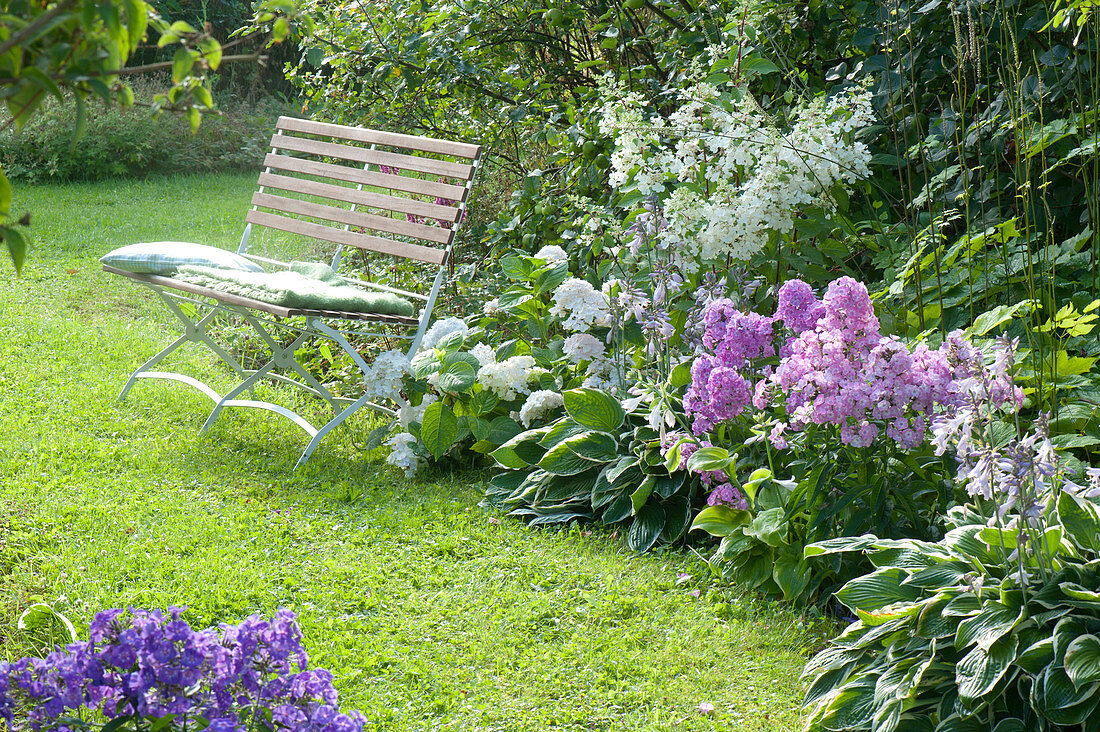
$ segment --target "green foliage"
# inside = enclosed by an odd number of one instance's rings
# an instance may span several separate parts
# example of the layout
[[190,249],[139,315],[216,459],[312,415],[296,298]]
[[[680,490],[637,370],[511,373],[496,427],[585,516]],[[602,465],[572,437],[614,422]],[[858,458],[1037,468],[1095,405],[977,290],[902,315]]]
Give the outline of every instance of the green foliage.
[[[820,643],[819,631],[790,609],[716,588],[705,565],[687,551],[635,557],[601,529],[542,532],[479,510],[482,473],[436,470],[413,482],[381,463],[382,454],[361,455],[350,438],[374,422],[335,432],[305,471],[292,471],[304,436],[289,422],[259,413],[237,413],[200,437],[202,396],[168,384],[146,385],[121,405],[114,399],[129,371],[163,345],[170,318],[146,293],[102,273],[95,259],[122,241],[154,240],[182,230],[201,241],[233,243],[255,176],[204,175],[151,180],[17,188],[15,206],[36,210],[39,246],[21,277],[0,273],[0,383],[0,659],[16,658],[35,650],[16,624],[21,613],[39,600],[55,603],[83,636],[93,612],[103,607],[187,605],[186,620],[201,627],[287,606],[298,613],[312,664],[333,670],[342,706],[363,710],[371,728],[401,731],[445,728],[498,730],[612,728],[626,732],[708,732],[717,728],[793,732],[799,728],[797,675],[807,652]],[[186,354],[219,385],[233,382],[201,349]],[[716,707],[710,716],[697,711],[702,700]]]
[[1005,545],[1015,546],[1015,535],[973,521],[981,518],[960,509],[950,512],[954,526],[939,543],[868,538],[835,540],[806,547],[807,557],[861,550],[875,566],[875,571],[851,581],[836,595],[859,619],[807,665],[804,676],[809,685],[805,702],[812,712],[806,728],[890,731],[896,729],[986,729],[987,720],[997,720],[997,729],[1042,730],[1094,729],[1100,694],[1100,616],[1096,537],[1100,532],[1100,509],[1086,500],[1062,492],[1057,502],[1050,544],[1054,572],[1043,580],[1035,556],[1025,576],[1005,556]]
[[[19,132],[0,130],[0,164],[12,181],[28,183],[75,180],[95,180],[113,177],[186,172],[205,172],[239,170],[255,171],[262,160],[276,118],[281,114],[292,114],[292,110],[274,100],[267,100],[257,107],[230,106],[218,114],[209,115],[200,129],[192,136],[187,119],[174,114],[154,119],[146,110],[92,104],[84,111],[83,136],[74,143],[73,132],[77,121],[74,105],[48,100],[38,116]],[[150,101],[155,84],[134,83],[136,100]]]
[[529,521],[533,525],[558,524],[597,519],[607,525],[623,523],[628,547],[642,553],[657,545],[677,542],[686,532],[701,494],[697,479],[682,471],[670,472],[665,466],[658,433],[646,423],[645,415],[626,411],[617,399],[594,389],[575,389],[564,392],[566,415],[549,425],[518,434],[491,454],[504,470],[491,479],[483,504]]
[[[213,109],[213,100],[207,80],[208,73],[217,69],[223,58],[221,46],[206,29],[198,30],[184,21],[167,22],[144,0],[59,0],[51,4],[19,0],[1,0],[0,7],[0,98],[10,115],[1,129],[21,130],[39,113],[48,97],[65,102],[65,93],[71,94],[75,108],[75,122],[72,132],[73,148],[85,129],[88,98],[97,98],[108,104],[129,107],[135,103],[133,88],[124,80],[128,74],[143,70],[126,65],[150,32],[157,34],[157,47],[174,49],[172,62],[143,67],[146,71],[167,66],[172,70],[170,88],[155,95],[150,107],[155,112],[167,109],[184,112],[193,133],[199,127],[203,110]],[[265,31],[268,42],[282,41],[292,28],[308,33],[313,27],[310,19],[297,13],[294,0],[265,0],[257,5],[251,23],[256,30]],[[25,248],[23,233],[9,223],[8,209],[0,198],[0,232],[18,268]]]

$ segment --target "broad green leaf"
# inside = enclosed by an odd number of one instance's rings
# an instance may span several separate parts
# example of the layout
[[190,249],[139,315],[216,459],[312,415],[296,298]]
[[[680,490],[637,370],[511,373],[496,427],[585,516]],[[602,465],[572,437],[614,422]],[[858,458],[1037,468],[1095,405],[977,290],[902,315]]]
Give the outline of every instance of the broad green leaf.
[[714,536],[728,536],[741,527],[747,524],[752,518],[751,514],[747,511],[723,505],[715,505],[706,508],[699,512],[692,523],[691,530],[702,530]]
[[631,493],[632,513],[639,514],[641,510],[646,504],[653,491],[656,481],[655,476],[648,476],[636,490]]
[[967,702],[977,701],[990,692],[1006,673],[1016,656],[1018,639],[1012,635],[1000,638],[988,648],[977,646],[961,659],[956,666],[956,682],[960,698]]
[[567,442],[563,442],[548,450],[539,462],[539,467],[548,472],[555,475],[574,475],[589,469],[593,466],[593,462],[580,457],[569,448]]
[[174,83],[178,84],[191,75],[191,73],[197,53],[181,46],[174,54],[172,61],[172,78]]
[[1065,596],[1074,599],[1100,603],[1100,592],[1090,590],[1078,584],[1069,582],[1064,582],[1059,584],[1059,588]]
[[[514,420],[509,417],[501,415],[493,419],[489,426],[488,440],[496,444],[503,444],[517,436],[522,432],[522,427]],[[529,458],[533,461],[539,459],[542,453],[538,450],[533,439],[530,446],[535,450],[527,449],[518,453],[522,457]],[[530,447],[525,444],[521,449]]]
[[619,401],[610,395],[594,389],[583,388],[566,391],[564,395],[565,408],[570,417],[579,424],[589,428],[606,432],[616,432],[622,424],[625,417],[625,413]]
[[12,188],[10,182],[4,173],[2,168],[0,168],[0,218],[10,214],[12,198]]
[[634,551],[641,553],[650,549],[660,536],[665,524],[665,511],[656,503],[649,503],[638,511],[627,535],[627,546]]
[[216,70],[220,64],[222,57],[222,49],[220,44],[213,38],[205,38],[198,44],[203,57],[207,62],[211,70]]
[[1076,687],[1080,689],[1083,685],[1100,681],[1100,638],[1091,634],[1078,637],[1072,641],[1066,651],[1064,661],[1065,671]]
[[807,545],[804,550],[804,557],[811,557],[844,552],[861,551],[875,544],[878,538],[870,533],[859,537],[841,537],[827,540]]
[[820,729],[835,730],[860,729],[874,716],[875,702],[875,677],[869,674],[852,679],[824,706],[820,720]]
[[459,435],[458,421],[451,408],[440,400],[430,405],[426,410],[421,421],[421,441],[431,454],[438,459],[453,446]]
[[687,463],[688,469],[692,471],[711,471],[724,470],[736,461],[736,456],[731,457],[725,449],[717,447],[702,447],[692,454]]
[[1100,688],[1097,684],[1088,684],[1079,690],[1062,667],[1052,664],[1046,668],[1041,679],[1037,679],[1033,687],[1033,703],[1037,711],[1050,721],[1060,725],[1080,724],[1096,706],[1098,700],[1097,693]]
[[550,426],[548,430],[540,441],[540,445],[545,448],[549,449],[554,447],[568,439],[584,434],[590,430],[576,423],[569,419],[562,419]]
[[17,272],[21,272],[25,259],[27,246],[25,238],[21,232],[13,228],[4,226],[0,226],[0,235],[4,240]]
[[442,390],[453,394],[457,394],[467,391],[476,383],[477,367],[475,357],[473,365],[466,357],[470,354],[456,353],[448,353],[443,359],[436,382],[438,387]]
[[691,506],[687,498],[682,496],[675,496],[662,502],[661,505],[665,513],[665,524],[660,536],[661,542],[671,543],[679,539],[687,530],[691,516]]
[[955,635],[955,648],[960,651],[964,650],[975,642],[979,647],[986,648],[1012,630],[1023,618],[1025,613],[1024,608],[1011,609],[994,602],[987,601],[983,604],[981,612],[960,622]]
[[902,570],[894,568],[884,568],[849,581],[836,595],[837,599],[853,610],[874,611],[893,603],[915,601],[919,595],[918,589],[900,584],[906,575]]
[[967,331],[968,335],[972,337],[985,335],[996,328],[1010,321],[1021,311],[1029,311],[1033,302],[1025,299],[1010,306],[1001,305],[983,313],[976,318],[973,325]]
[[784,600],[789,602],[797,600],[805,590],[811,579],[812,574],[809,564],[796,553],[788,551],[776,557],[772,574],[773,579],[782,592]]
[[855,610],[857,617],[868,627],[877,626],[897,619],[917,616],[924,607],[923,603],[901,602],[888,605],[874,611]]
[[1079,499],[1067,491],[1061,491],[1057,501],[1057,511],[1059,522],[1065,531],[1067,536],[1076,546],[1093,551],[1100,551],[1100,523],[1095,508],[1085,500]]
[[772,473],[770,469],[766,468],[758,468],[751,474],[746,482],[742,484],[742,492],[747,496],[750,501],[755,501],[756,492],[762,482],[771,479]]
[[579,457],[596,462],[609,463],[617,460],[619,456],[617,443],[611,436],[600,432],[590,431],[565,440],[562,444]]
[[1020,668],[1033,676],[1039,676],[1054,658],[1054,646],[1053,637],[1048,636],[1037,641],[1019,653],[1016,663]]
[[782,508],[773,508],[759,512],[743,530],[745,534],[753,536],[771,547],[778,547],[787,545],[786,535],[787,531],[786,510]]
[[686,480],[686,474],[682,472],[678,472],[677,474],[668,476],[656,476],[655,492],[663,499],[669,499],[682,488]]
[[959,621],[958,617],[944,615],[942,611],[953,597],[947,591],[937,595],[923,607],[917,619],[916,628],[917,637],[929,640],[948,637],[955,634]]
[[490,454],[501,466],[515,470],[521,470],[536,464],[544,454],[538,446],[538,440],[546,433],[546,427],[521,433],[510,439]]

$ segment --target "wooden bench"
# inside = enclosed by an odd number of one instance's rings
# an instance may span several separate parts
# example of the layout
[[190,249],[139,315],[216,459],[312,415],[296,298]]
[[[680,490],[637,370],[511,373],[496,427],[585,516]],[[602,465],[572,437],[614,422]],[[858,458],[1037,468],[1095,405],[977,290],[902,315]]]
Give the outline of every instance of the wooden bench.
[[[208,396],[215,404],[202,429],[207,430],[226,407],[238,406],[265,409],[289,418],[311,436],[295,467],[307,461],[323,437],[364,406],[385,409],[366,394],[356,399],[337,397],[295,359],[295,353],[311,339],[322,338],[339,345],[368,377],[371,369],[356,344],[369,337],[407,338],[409,359],[414,355],[428,325],[453,252],[482,153],[480,145],[281,117],[248,211],[238,253],[268,269],[287,269],[290,259],[323,261],[355,287],[395,294],[420,304],[414,316],[285,307],[161,275],[139,274],[104,265],[105,270],[126,277],[156,292],[183,325],[182,336],[134,370],[118,397],[123,400],[139,379],[158,378],[188,384]],[[153,369],[167,357],[189,341],[206,345],[242,379],[238,385],[223,395],[197,378],[178,372]],[[242,317],[267,345],[271,358],[260,368],[246,368],[208,330],[219,314],[228,312]],[[286,406],[256,399],[238,398],[265,378],[292,385],[329,402],[333,417],[319,428]],[[429,287],[414,291],[384,278],[347,272],[350,251],[366,252],[365,271],[398,272],[397,262],[428,269]],[[276,249],[283,256],[272,256],[267,250]],[[286,255],[308,250],[307,256]]]

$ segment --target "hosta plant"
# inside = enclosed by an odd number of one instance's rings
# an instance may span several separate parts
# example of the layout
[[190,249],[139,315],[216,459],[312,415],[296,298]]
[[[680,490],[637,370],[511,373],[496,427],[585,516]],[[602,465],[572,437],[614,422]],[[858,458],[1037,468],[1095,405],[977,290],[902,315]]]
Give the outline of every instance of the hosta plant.
[[951,517],[959,523],[938,543],[865,537],[836,539],[807,547],[807,556],[862,550],[875,566],[875,571],[851,581],[836,595],[859,619],[806,665],[808,730],[905,730],[937,732],[1100,730],[1100,541],[1100,514],[1093,502],[1062,492],[1041,541],[1050,561],[1049,572],[1039,572],[1040,556],[1026,562],[1023,571],[1007,558],[1019,552],[1014,532],[986,525],[980,517],[956,508]]
[[693,513],[693,503],[702,495],[697,478],[682,470],[671,472],[664,465],[660,436],[640,412],[628,412],[617,398],[595,389],[582,388],[566,391],[563,396],[565,416],[548,425],[520,433],[491,454],[504,471],[494,477],[487,490],[485,504],[529,520],[533,524],[558,524],[572,521],[597,519],[606,524],[626,524],[627,545],[642,553],[658,543],[673,543],[685,533]]

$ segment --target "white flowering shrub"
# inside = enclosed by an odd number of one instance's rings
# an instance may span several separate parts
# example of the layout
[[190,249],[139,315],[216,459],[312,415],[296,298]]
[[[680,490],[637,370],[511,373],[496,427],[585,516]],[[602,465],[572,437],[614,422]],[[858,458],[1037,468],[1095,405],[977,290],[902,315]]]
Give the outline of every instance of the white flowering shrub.
[[692,272],[728,257],[744,262],[763,250],[772,236],[792,234],[800,212],[813,206],[829,211],[835,207],[834,193],[867,176],[871,153],[856,134],[872,122],[871,95],[867,89],[855,89],[830,98],[814,98],[794,111],[789,125],[778,126],[743,88],[724,91],[702,82],[679,92],[679,108],[666,117],[650,114],[644,99],[637,93],[625,93],[611,84],[605,85],[606,100],[600,115],[599,131],[615,140],[610,183],[617,188],[656,197],[664,209],[667,226],[660,237],[684,253],[681,266]]

